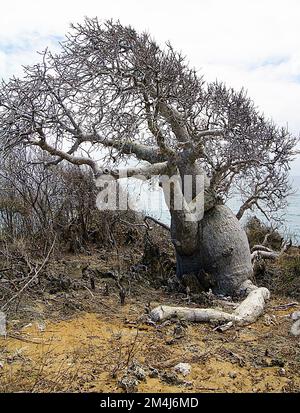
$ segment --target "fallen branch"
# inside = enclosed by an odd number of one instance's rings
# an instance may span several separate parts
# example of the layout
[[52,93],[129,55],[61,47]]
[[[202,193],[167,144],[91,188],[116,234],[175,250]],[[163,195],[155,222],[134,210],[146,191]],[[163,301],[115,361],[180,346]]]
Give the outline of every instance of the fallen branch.
[[83,285],[83,286],[89,293],[93,299],[95,298],[94,294],[92,292],[87,286]]
[[35,272],[35,273],[25,285],[12,297],[1,307],[1,310],[3,310],[13,301],[20,296],[25,289],[36,279],[41,271],[44,267],[48,261],[49,259],[55,244],[56,238],[57,237],[55,237],[51,246],[49,250],[47,255],[44,260],[40,266]]
[[268,251],[256,250],[251,255],[251,259],[252,263],[253,261],[261,258],[266,259],[276,260],[280,255],[281,254],[273,251],[272,252]]
[[158,220],[153,217],[149,216],[145,216],[144,221],[146,222],[147,219],[151,220],[155,223],[161,226],[165,229],[169,231],[170,231],[170,227],[166,224],[165,224],[162,222]]
[[251,261],[257,260],[262,258],[263,259],[268,259],[275,260],[280,257],[280,255],[288,251],[292,246],[292,242],[290,239],[289,243],[283,243],[280,251],[275,251],[265,246],[265,239],[262,245],[256,245],[252,247],[251,252]]
[[224,324],[231,322],[237,325],[246,325],[255,322],[262,314],[264,310],[266,301],[270,296],[269,290],[263,287],[260,288],[256,287],[248,295],[231,314],[223,311],[210,308],[206,309],[181,307],[161,306],[157,307],[151,311],[150,316],[155,321],[161,321],[169,318],[176,317],[193,322],[216,322]]
[[147,223],[145,219],[144,218],[144,223],[132,223],[122,219],[119,219],[119,222],[123,223],[130,226],[144,227],[148,230],[152,230],[152,227]]
[[273,307],[273,310],[278,311],[288,309],[288,308],[297,306],[300,304],[297,302],[292,302],[290,303],[278,305]]
[[45,342],[42,338],[41,340],[34,338],[35,339],[31,339],[27,337],[14,333],[8,333],[7,336],[8,337],[25,342],[29,343],[38,344],[50,344],[50,342]]
[[254,245],[251,250],[252,253],[256,251],[274,252],[273,250],[263,245]]

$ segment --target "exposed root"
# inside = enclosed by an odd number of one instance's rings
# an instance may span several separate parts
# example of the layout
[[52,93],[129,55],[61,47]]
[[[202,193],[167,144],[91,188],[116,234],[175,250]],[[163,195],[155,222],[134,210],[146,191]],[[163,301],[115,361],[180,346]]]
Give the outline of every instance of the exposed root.
[[252,262],[257,259],[261,258],[274,260],[278,258],[280,255],[281,254],[273,251],[271,251],[255,250],[251,255],[251,260]]
[[257,244],[259,245],[254,245],[251,250],[251,252],[259,251],[274,252],[273,250],[263,245],[261,245]]
[[256,321],[263,313],[265,306],[266,300],[270,298],[270,294],[269,290],[263,287],[259,288],[252,285],[253,287],[249,288],[251,283],[247,283],[246,290],[249,292],[247,296],[232,313],[229,313],[211,308],[206,309],[182,307],[160,306],[152,310],[150,314],[151,318],[155,321],[161,321],[169,318],[176,317],[193,322],[217,322],[222,324],[231,323],[238,325],[247,325]]
[[275,251],[265,246],[264,243],[261,245],[256,245],[252,247],[251,254],[251,260],[252,264],[255,260],[261,259],[260,258],[264,259],[268,259],[275,260],[280,257],[280,255],[288,251],[292,246],[292,242],[290,239],[289,243],[283,243],[280,251]]

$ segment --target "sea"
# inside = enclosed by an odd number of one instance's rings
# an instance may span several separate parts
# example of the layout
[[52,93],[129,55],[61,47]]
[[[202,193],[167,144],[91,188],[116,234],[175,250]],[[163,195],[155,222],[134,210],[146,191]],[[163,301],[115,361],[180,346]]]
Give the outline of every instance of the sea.
[[[290,178],[293,189],[293,193],[287,198],[287,207],[282,211],[282,224],[277,224],[277,228],[286,240],[290,240],[291,239],[294,245],[300,245],[300,176],[294,176]],[[158,191],[149,192],[149,188],[143,191],[143,195],[140,199],[140,195],[134,201],[138,206],[137,210],[143,210],[143,212],[154,217],[159,220],[167,224],[170,224],[170,216],[169,212],[164,204],[162,197],[157,195]],[[245,223],[249,216],[256,216],[265,223],[275,225],[274,223],[268,222],[264,215],[258,211],[249,211],[242,219],[242,224]],[[236,214],[241,204],[240,199],[238,193],[228,201],[227,204]],[[153,203],[149,207],[149,199]],[[148,202],[144,203],[146,198],[148,198]],[[148,193],[148,197],[144,195]]]
[[[280,211],[280,216],[282,213],[282,223],[278,227],[279,232],[283,235],[285,239],[289,240],[291,239],[295,245],[300,245],[300,176],[292,176],[290,180],[292,187],[292,193],[287,199],[287,204],[286,208]],[[228,201],[228,205],[234,212],[238,211],[240,204],[238,194]],[[268,222],[264,215],[258,211],[252,212],[250,210],[243,220],[245,222],[249,216],[254,215],[267,224],[271,224],[276,225],[275,223]]]
[[300,242],[300,176],[296,176],[298,177],[293,177],[292,182],[292,183],[295,193],[289,197],[288,202],[289,203],[287,208],[286,209],[286,222],[288,226],[293,233],[295,233],[298,243],[299,246]]

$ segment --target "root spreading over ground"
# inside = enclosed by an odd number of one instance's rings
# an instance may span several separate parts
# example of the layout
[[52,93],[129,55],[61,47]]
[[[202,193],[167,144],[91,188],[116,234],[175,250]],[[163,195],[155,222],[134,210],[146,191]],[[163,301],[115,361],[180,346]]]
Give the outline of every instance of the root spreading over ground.
[[[0,392],[53,392],[57,391],[90,392],[300,392],[300,346],[298,333],[299,329],[300,268],[299,249],[293,248],[275,261],[258,260],[255,275],[257,288],[252,290],[243,302],[235,302],[227,297],[221,299],[208,293],[191,294],[187,297],[186,291],[179,286],[175,276],[175,260],[169,250],[169,240],[154,233],[141,239],[141,245],[126,243],[117,250],[106,246],[89,254],[70,254],[51,258],[25,290],[5,308],[8,321],[6,337],[0,337]],[[12,279],[8,278],[7,263],[3,261],[2,296],[8,295],[1,305],[16,294],[12,289],[28,282],[35,268],[39,269],[42,262],[24,260],[13,261]],[[174,369],[180,363],[189,363],[191,372],[184,376]],[[206,323],[195,322],[198,316],[198,321],[210,321]],[[272,291],[270,300],[268,290]],[[120,267],[125,275],[120,274]]]
[[246,325],[254,322],[263,314],[265,306],[266,300],[270,298],[270,294],[268,289],[263,287],[261,288],[255,288],[248,294],[247,298],[242,301],[232,313],[230,313],[210,308],[206,309],[198,308],[189,308],[165,306],[161,306],[157,307],[151,311],[151,316],[154,321],[160,321],[171,318],[176,316],[187,321],[196,322],[207,322],[230,323],[240,325]]
[[[182,308],[186,299],[185,294],[156,288],[140,280],[131,283],[131,291],[126,297],[125,305],[121,305],[118,289],[115,282],[107,272],[95,279],[95,290],[71,288],[62,290],[55,284],[50,291],[22,301],[18,312],[9,317],[7,337],[0,338],[0,390],[8,392],[14,391],[39,392],[69,391],[74,392],[214,392],[300,392],[300,353],[299,338],[289,333],[294,321],[289,315],[300,310],[300,305],[296,302],[274,295],[267,301],[264,314],[255,323],[248,325],[238,323],[226,331],[218,330],[219,321],[204,324],[191,322],[187,323],[178,314],[167,320],[153,322],[149,317],[149,309],[162,305],[164,309],[171,305]],[[215,300],[209,296],[206,302],[191,302],[188,308],[214,307],[218,311],[229,315],[238,303]],[[190,375],[184,376],[174,369],[178,363],[188,363],[191,367]],[[81,264],[92,258],[81,256]],[[78,267],[78,260],[72,267]],[[112,268],[112,261],[106,264]]]

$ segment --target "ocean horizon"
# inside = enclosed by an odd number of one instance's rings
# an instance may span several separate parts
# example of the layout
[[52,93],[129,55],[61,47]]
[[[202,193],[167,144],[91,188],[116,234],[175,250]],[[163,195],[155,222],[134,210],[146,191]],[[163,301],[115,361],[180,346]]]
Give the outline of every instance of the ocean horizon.
[[[282,213],[282,224],[278,226],[278,230],[286,240],[291,239],[294,244],[300,245],[300,176],[291,176],[290,181],[293,188],[293,194],[290,195],[287,200],[287,207],[281,211]],[[153,208],[145,208],[142,202],[140,203],[145,196],[139,197],[139,201],[135,199],[136,204],[140,205],[138,209],[143,211],[145,214],[150,215],[169,225],[170,223],[170,215],[168,210],[167,210],[163,200],[152,193],[151,197],[153,202]],[[267,224],[272,222],[267,220],[265,216],[260,211],[257,210],[253,211],[248,211],[242,219],[243,225],[250,216],[256,216],[263,222]],[[227,201],[228,207],[236,214],[241,204],[238,194]]]
[[[293,192],[287,199],[287,207],[281,210],[282,216],[282,224],[278,226],[279,232],[283,235],[285,239],[291,239],[294,244],[300,244],[300,176],[291,176],[290,181],[293,188]],[[266,218],[260,211],[256,210],[254,211],[249,211],[246,215],[242,222],[246,221],[247,217],[252,216],[256,216],[262,221],[267,224],[270,222]],[[235,213],[238,211],[240,204],[238,196],[230,199],[227,204]]]

